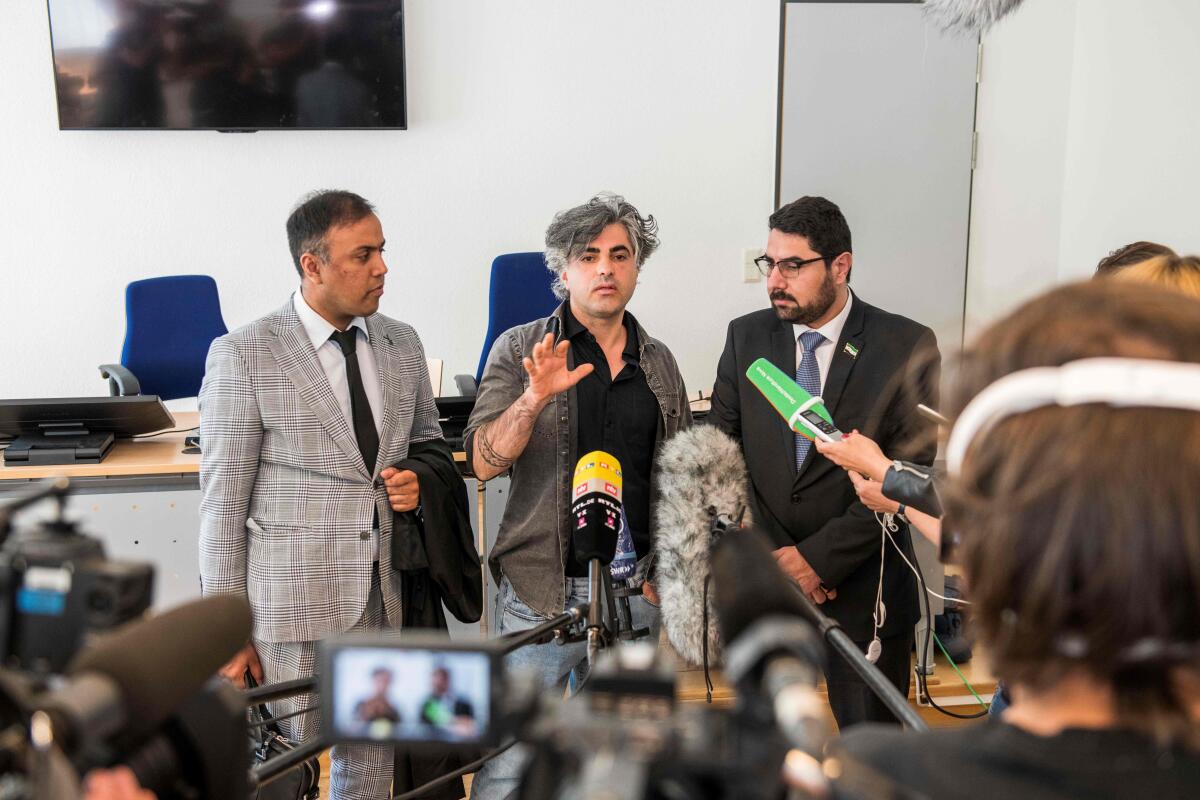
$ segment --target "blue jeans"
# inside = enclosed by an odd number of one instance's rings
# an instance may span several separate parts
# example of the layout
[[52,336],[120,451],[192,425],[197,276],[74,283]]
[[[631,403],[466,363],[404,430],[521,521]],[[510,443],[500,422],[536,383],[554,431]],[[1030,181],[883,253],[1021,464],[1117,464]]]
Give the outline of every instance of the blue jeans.
[[[564,646],[552,643],[524,646],[505,657],[505,669],[509,672],[534,672],[539,676],[544,689],[565,688],[572,672],[586,659],[586,643],[580,642]],[[486,764],[474,777],[471,789],[471,800],[501,800],[517,789],[521,775],[531,754],[527,746],[519,744]],[[548,620],[519,599],[507,577],[503,577],[499,586],[497,602],[497,616],[500,636],[530,629]],[[649,627],[650,636],[637,641],[657,643],[659,634],[659,609],[640,595],[629,599],[633,627]],[[566,577],[566,608],[587,601],[588,579]]]

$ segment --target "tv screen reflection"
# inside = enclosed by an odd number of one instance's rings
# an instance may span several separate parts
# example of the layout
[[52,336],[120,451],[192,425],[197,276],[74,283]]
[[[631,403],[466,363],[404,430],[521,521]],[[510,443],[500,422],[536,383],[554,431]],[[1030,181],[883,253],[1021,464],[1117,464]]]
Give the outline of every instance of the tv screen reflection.
[[406,128],[402,0],[48,0],[60,128],[241,129],[302,128]]

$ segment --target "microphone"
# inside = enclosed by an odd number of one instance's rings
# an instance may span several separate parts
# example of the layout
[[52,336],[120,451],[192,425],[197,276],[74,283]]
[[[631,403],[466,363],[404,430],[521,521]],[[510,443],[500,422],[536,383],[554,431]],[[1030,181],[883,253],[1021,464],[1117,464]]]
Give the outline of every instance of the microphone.
[[751,529],[721,538],[713,550],[712,566],[715,588],[715,607],[722,638],[726,641],[725,674],[742,692],[769,700],[777,724],[793,746],[819,757],[830,734],[823,710],[825,704],[815,689],[823,671],[824,649],[815,629],[805,621],[805,608],[795,587],[777,565],[768,542],[761,532]]
[[842,432],[838,430],[823,402],[822,398],[813,396],[767,359],[759,358],[748,367],[746,376],[752,384],[788,423],[792,430],[810,439],[821,439],[828,442],[837,441],[844,437]]
[[[713,553],[713,574],[718,593],[715,605],[722,636],[726,641],[726,674],[732,679],[749,683],[751,689],[763,682],[773,695],[781,725],[793,725],[791,735],[812,737],[810,709],[793,694],[781,695],[779,687],[797,683],[789,675],[803,676],[823,662],[823,648],[813,634],[818,635],[855,671],[904,726],[921,732],[929,727],[876,666],[867,659],[836,621],[825,615],[776,564],[769,541],[760,531],[751,530],[723,538]],[[802,663],[786,662],[773,671],[764,669],[765,660],[781,653]],[[792,625],[784,632],[776,632],[774,621],[798,622],[806,632]],[[744,639],[744,651],[734,652],[738,639]],[[767,633],[757,632],[759,624],[768,629]]]
[[604,590],[607,584],[601,570],[614,562],[622,532],[629,540],[626,550],[633,551],[632,540],[624,520],[621,503],[622,475],[619,461],[604,451],[593,451],[581,457],[577,463],[573,484],[571,511],[574,522],[573,541],[576,559],[588,567],[587,659],[589,664],[594,663],[597,652],[604,642]]
[[716,612],[726,646],[725,675],[748,701],[768,701],[776,724],[794,749],[806,754],[798,759],[788,754],[789,773],[814,797],[886,797],[907,800],[918,796],[842,752],[837,754],[838,770],[824,770],[831,733],[826,714],[827,705],[815,688],[822,674],[826,654],[821,636],[855,668],[881,700],[912,730],[928,730],[900,693],[859,653],[853,642],[806,598],[776,564],[768,538],[758,530],[748,529],[722,538],[713,551],[712,570],[717,587]]
[[934,24],[946,31],[966,33],[980,33],[1020,6],[1023,0],[924,0],[924,11]]
[[721,520],[741,520],[748,505],[748,475],[740,444],[712,425],[697,425],[678,433],[663,445],[657,458],[659,495],[655,508],[656,587],[660,598],[660,619],[671,644],[679,656],[690,664],[703,664],[706,645],[709,653],[719,653],[720,643],[717,627],[707,622],[714,617],[711,597],[705,598],[705,589],[710,573],[710,555],[714,522]]
[[119,733],[134,738],[151,733],[191,697],[250,639],[251,617],[248,601],[238,596],[215,596],[198,600],[96,637],[92,645],[80,652],[68,668],[68,679],[63,687],[41,698],[39,704],[51,723],[53,736],[68,753],[87,742],[103,741]]
[[579,459],[575,470],[572,495],[571,514],[574,519],[574,543],[576,559],[583,565],[590,565],[594,560],[605,566],[612,563],[616,554],[619,538],[623,529],[622,488],[622,474],[619,460],[604,451],[592,451]]
[[807,619],[807,610],[795,585],[781,570],[775,560],[770,543],[762,532],[751,527],[722,538],[715,546],[712,553],[712,571],[715,588],[714,606],[722,638],[730,644],[743,636],[760,620],[769,616]]

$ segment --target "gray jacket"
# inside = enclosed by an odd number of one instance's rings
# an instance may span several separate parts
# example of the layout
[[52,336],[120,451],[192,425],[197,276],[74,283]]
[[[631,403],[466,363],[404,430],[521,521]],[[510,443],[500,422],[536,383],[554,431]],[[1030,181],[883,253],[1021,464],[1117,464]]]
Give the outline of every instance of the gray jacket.
[[254,639],[275,642],[313,641],[351,628],[366,608],[373,571],[372,520],[377,513],[380,525],[379,566],[383,602],[389,619],[401,620],[400,578],[391,567],[392,515],[378,471],[405,458],[411,444],[442,437],[423,349],[413,327],[376,313],[365,320],[378,368],[383,398],[383,416],[376,472],[368,474],[349,420],[345,417],[290,299],[280,310],[213,341],[199,395],[201,429],[199,564],[203,593],[247,595],[253,610]]
[[[496,581],[506,575],[521,600],[539,613],[550,616],[564,609],[564,573],[569,541],[570,482],[577,459],[576,432],[570,421],[577,416],[577,394],[574,388],[556,396],[543,410],[535,423],[528,445],[512,467],[510,493],[489,563]],[[547,333],[554,333],[556,341],[562,337],[563,313],[562,305],[550,316],[506,331],[494,343],[481,378],[477,399],[465,432],[465,448],[469,456],[474,453],[474,436],[479,427],[503,414],[528,387],[528,376],[521,361]],[[638,324],[639,364],[661,409],[656,446],[692,422],[682,375],[671,352],[660,341],[650,338]],[[656,466],[651,473],[651,498],[656,497]],[[573,354],[568,357],[569,368],[576,366]]]

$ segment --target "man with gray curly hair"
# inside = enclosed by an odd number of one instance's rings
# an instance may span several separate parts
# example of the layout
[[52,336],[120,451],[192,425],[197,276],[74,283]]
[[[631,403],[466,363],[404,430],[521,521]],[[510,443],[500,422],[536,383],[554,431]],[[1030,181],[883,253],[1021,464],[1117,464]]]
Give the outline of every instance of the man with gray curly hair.
[[[488,563],[499,585],[499,634],[527,630],[588,598],[587,568],[575,558],[570,524],[571,480],[578,457],[597,450],[613,454],[623,471],[623,528],[611,570],[616,586],[643,587],[643,596],[631,598],[633,625],[658,634],[657,598],[647,578],[650,565],[654,456],[659,443],[691,423],[684,384],[675,359],[665,345],[650,337],[627,309],[643,264],[658,246],[657,223],[618,195],[600,194],[584,204],[558,213],[546,231],[546,263],[554,278],[555,293],[565,301],[548,317],[508,330],[495,341],[481,378],[476,403],[465,432],[465,448],[477,478],[485,480],[510,471],[510,495]],[[508,656],[508,668],[537,671],[548,685],[562,685],[586,656],[583,643],[563,646],[552,643],[525,647]],[[472,798],[502,798],[515,789],[526,756],[517,748],[489,762],[472,781]]]
[[547,230],[545,260],[547,268],[553,276],[552,288],[557,298],[566,299],[568,292],[562,276],[570,260],[580,257],[592,242],[610,225],[618,224],[624,227],[632,257],[639,273],[646,260],[658,248],[657,224],[653,217],[642,218],[637,209],[620,195],[609,193],[600,193],[585,204],[558,213]]

